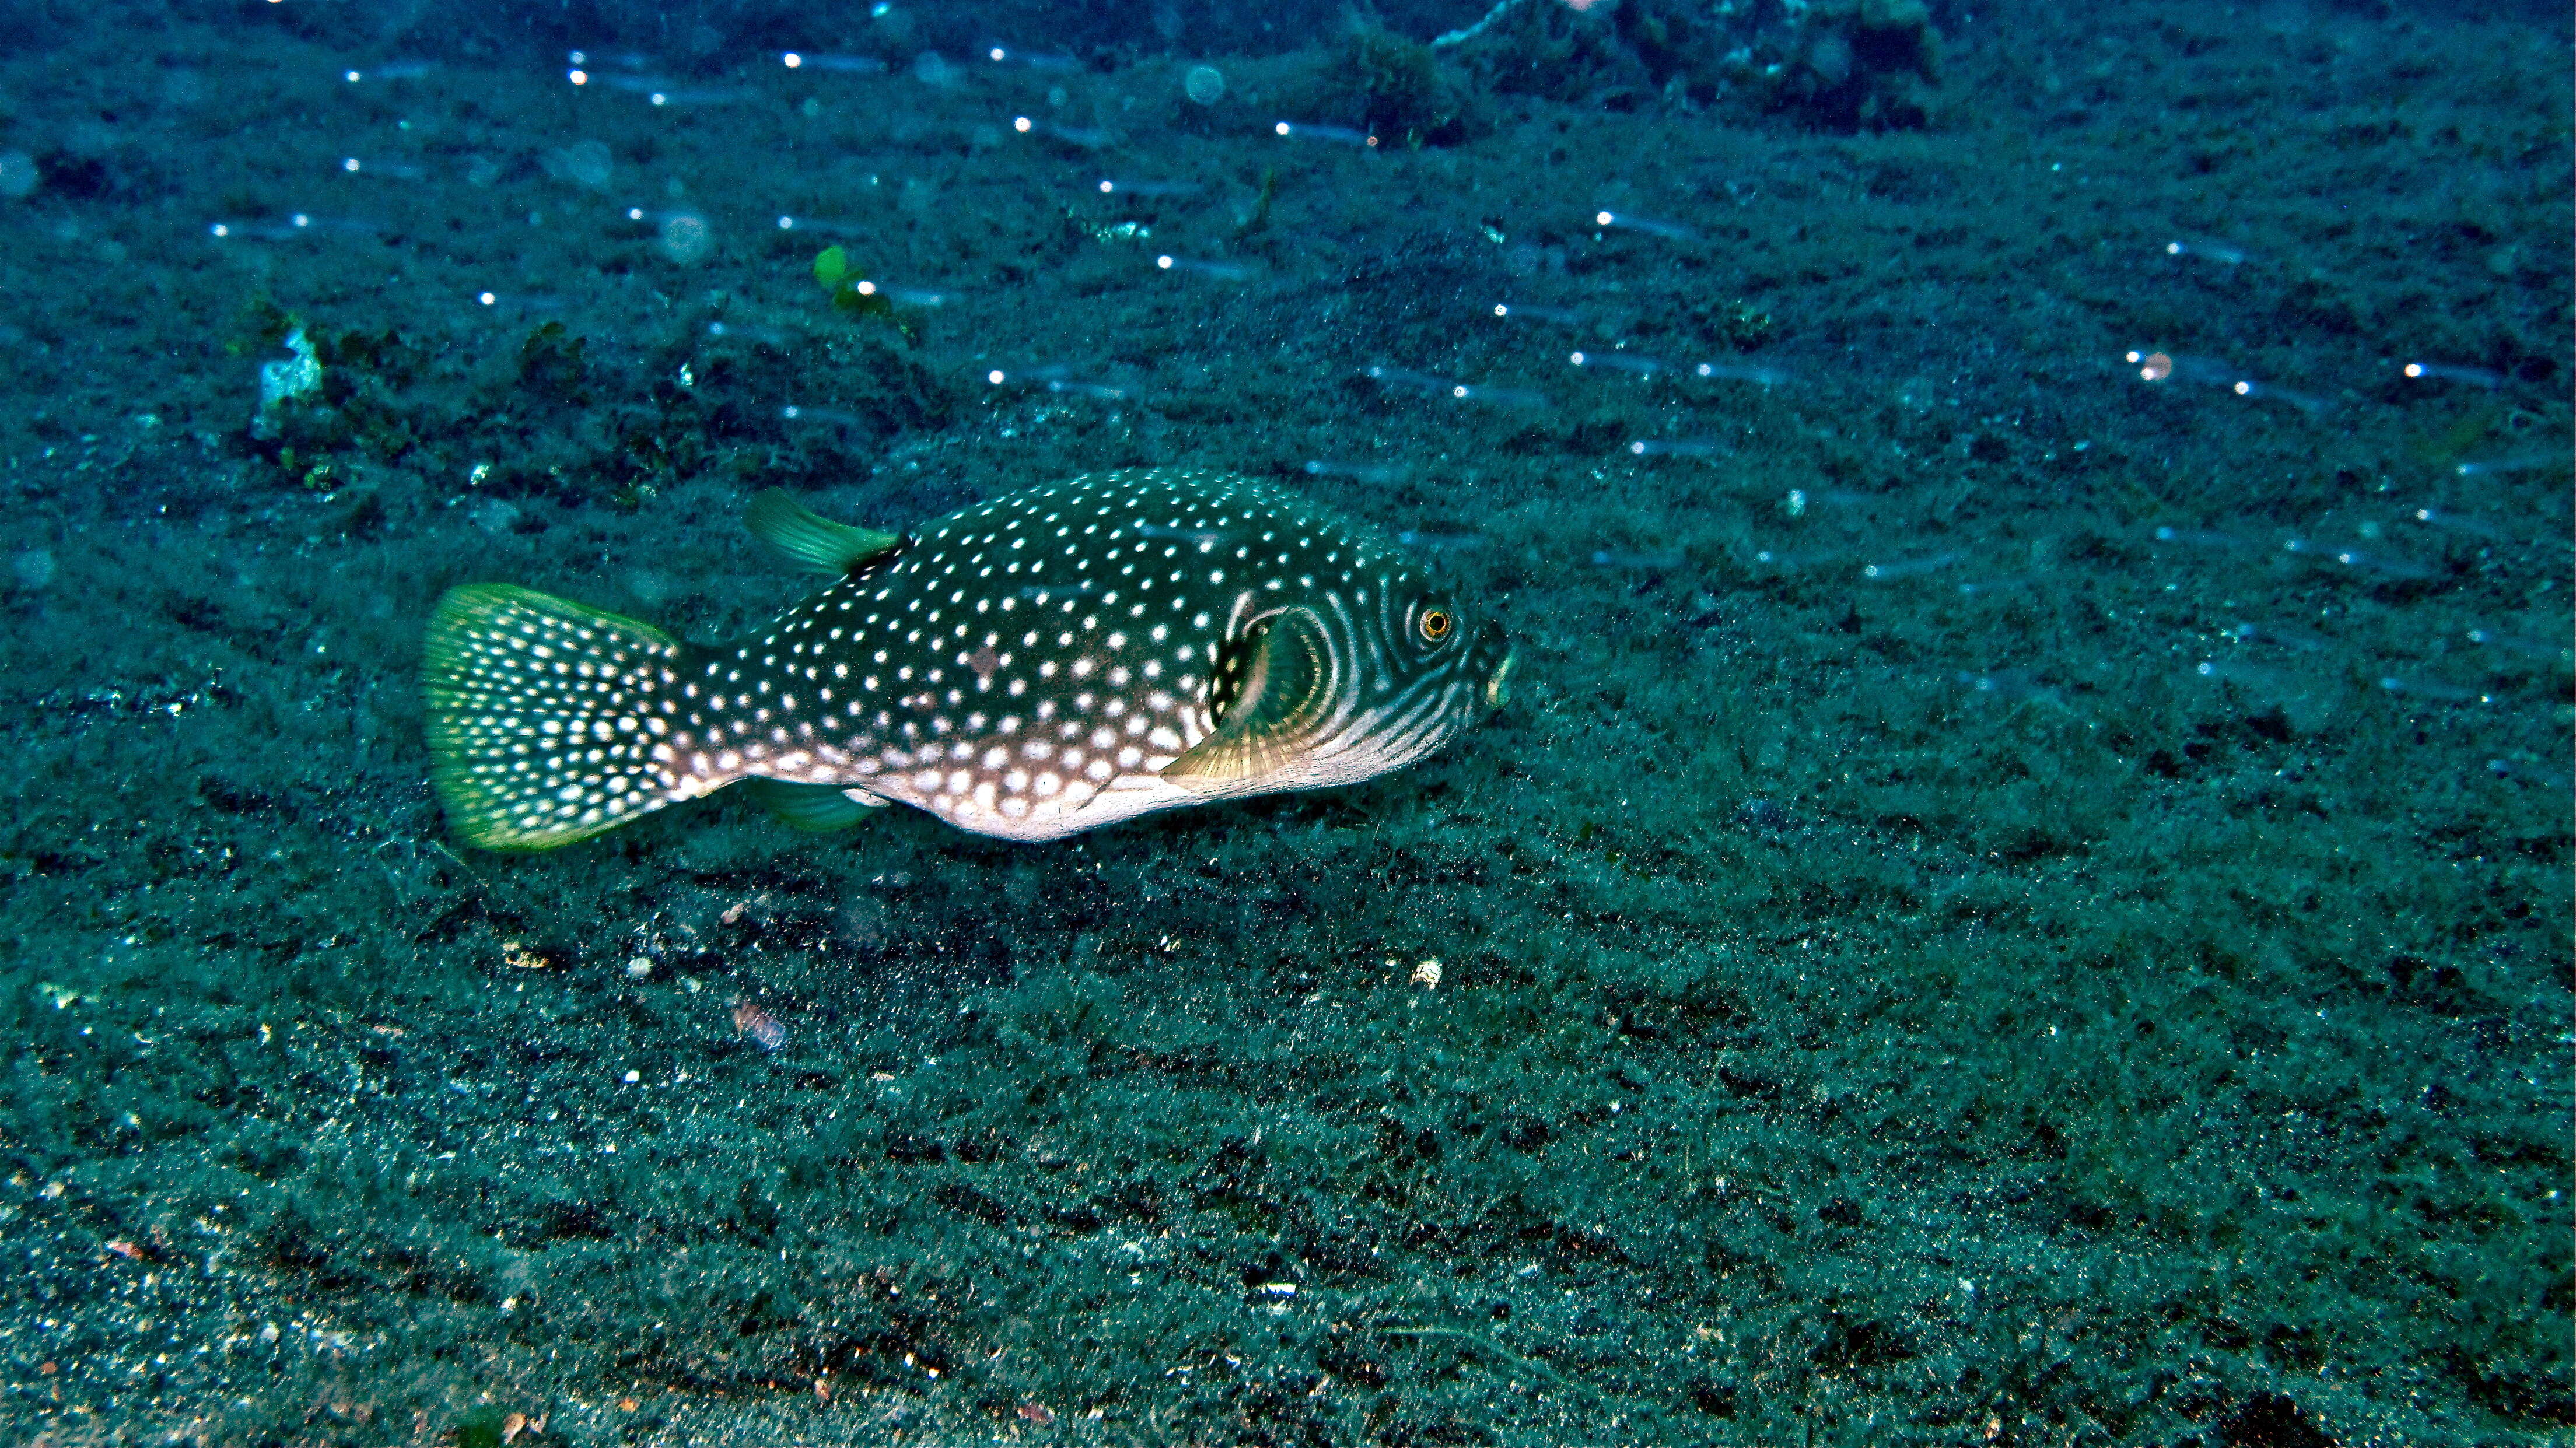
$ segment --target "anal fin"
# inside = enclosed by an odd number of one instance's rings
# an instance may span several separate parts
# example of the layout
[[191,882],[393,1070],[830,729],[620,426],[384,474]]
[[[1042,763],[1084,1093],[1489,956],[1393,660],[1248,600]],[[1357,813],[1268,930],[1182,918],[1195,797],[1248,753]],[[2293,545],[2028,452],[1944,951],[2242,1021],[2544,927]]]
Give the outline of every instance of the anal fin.
[[790,827],[809,832],[831,832],[855,826],[888,802],[863,790],[828,784],[802,784],[756,777],[747,780],[745,787],[761,805]]

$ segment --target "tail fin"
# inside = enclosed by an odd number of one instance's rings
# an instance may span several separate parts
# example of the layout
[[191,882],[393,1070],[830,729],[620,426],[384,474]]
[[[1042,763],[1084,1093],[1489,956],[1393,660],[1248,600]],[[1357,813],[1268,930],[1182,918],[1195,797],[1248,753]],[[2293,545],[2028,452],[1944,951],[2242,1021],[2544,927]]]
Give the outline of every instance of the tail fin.
[[534,850],[569,844],[701,791],[663,741],[685,647],[661,631],[629,619],[522,588],[480,583],[451,589],[438,602],[428,623],[422,679],[433,783],[460,835],[484,848]]

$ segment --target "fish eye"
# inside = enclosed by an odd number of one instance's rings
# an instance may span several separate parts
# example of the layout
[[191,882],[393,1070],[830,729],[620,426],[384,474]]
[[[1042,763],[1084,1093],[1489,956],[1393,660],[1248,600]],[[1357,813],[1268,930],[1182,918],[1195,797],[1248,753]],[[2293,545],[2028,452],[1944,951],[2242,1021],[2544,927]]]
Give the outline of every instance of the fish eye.
[[1435,608],[1427,611],[1421,616],[1418,626],[1422,637],[1429,642],[1436,643],[1447,637],[1454,627],[1454,620],[1446,610]]

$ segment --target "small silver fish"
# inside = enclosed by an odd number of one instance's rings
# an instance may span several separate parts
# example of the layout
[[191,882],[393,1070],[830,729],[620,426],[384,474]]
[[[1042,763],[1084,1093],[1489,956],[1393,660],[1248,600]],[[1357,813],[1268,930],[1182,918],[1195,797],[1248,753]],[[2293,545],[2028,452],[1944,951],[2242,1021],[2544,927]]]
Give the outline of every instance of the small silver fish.
[[773,811],[804,828],[838,828],[891,801],[914,805],[977,834],[1040,842],[1180,805],[1366,781],[1428,756],[1502,704],[1513,655],[1502,631],[1390,542],[1262,481],[1192,470],[1146,469],[1087,475],[970,506],[901,537],[830,522],[773,489],[754,498],[744,521],[758,537],[837,581],[737,643],[691,646],[639,622],[514,586],[478,583],[449,590],[428,622],[423,679],[434,782],[459,833],[487,849],[550,849],[747,779]]

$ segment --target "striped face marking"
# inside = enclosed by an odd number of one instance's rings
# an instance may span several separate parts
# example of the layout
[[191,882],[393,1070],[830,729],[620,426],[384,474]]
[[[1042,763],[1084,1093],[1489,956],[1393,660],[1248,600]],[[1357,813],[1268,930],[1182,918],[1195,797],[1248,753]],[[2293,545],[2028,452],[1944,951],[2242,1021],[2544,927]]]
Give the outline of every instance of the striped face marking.
[[[594,623],[575,612],[465,619],[450,636],[457,658],[444,665],[434,622],[429,681],[443,792],[463,779],[504,825],[501,842],[551,843],[747,777],[851,790],[854,798],[915,804],[976,833],[1042,841],[1181,803],[1365,780],[1430,754],[1497,702],[1508,658],[1499,633],[1389,543],[1258,480],[1156,468],[1090,475],[980,503],[935,521],[740,642],[700,650]],[[532,646],[581,658],[598,687],[562,698],[526,672]],[[462,666],[473,695],[461,724],[439,712],[441,676]],[[596,768],[568,748],[575,732],[607,741]]]

